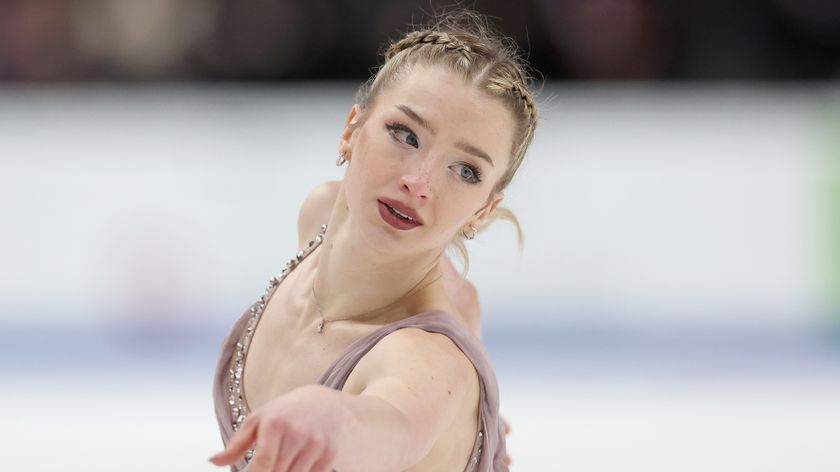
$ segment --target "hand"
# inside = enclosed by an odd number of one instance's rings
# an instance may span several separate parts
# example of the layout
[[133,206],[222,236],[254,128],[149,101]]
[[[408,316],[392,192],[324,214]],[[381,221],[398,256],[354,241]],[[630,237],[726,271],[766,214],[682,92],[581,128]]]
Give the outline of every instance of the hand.
[[[507,420],[500,416],[500,420],[503,424],[505,436],[506,436],[510,433],[511,429],[510,425]],[[512,462],[512,458],[510,455],[508,450],[506,448],[504,462],[508,466],[510,466]]]
[[338,411],[331,406],[326,387],[311,385],[299,388],[274,399],[249,414],[239,429],[231,438],[224,450],[210,459],[213,464],[223,466],[237,463],[254,444],[255,452],[250,464],[249,472],[330,472],[336,456],[338,433],[336,428]]

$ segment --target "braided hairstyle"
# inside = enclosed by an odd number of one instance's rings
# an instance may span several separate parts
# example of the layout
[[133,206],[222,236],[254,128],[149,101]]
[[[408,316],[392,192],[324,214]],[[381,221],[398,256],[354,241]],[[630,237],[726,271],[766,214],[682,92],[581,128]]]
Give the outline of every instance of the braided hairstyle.
[[[522,162],[526,151],[532,140],[538,121],[538,108],[530,87],[532,80],[526,63],[511,40],[493,32],[482,15],[468,10],[458,10],[443,13],[434,23],[410,32],[388,46],[384,53],[384,63],[376,72],[358,91],[356,100],[364,120],[365,111],[372,108],[378,94],[401,77],[404,73],[417,64],[442,66],[461,75],[464,80],[493,97],[501,100],[512,113],[516,127],[509,169],[501,177],[488,197],[488,204],[496,193],[503,191],[509,184]],[[492,219],[506,219],[512,222],[517,230],[521,249],[523,234],[517,219],[510,210],[498,207]],[[468,266],[468,257],[463,238],[460,234],[451,241],[463,258],[466,270]]]

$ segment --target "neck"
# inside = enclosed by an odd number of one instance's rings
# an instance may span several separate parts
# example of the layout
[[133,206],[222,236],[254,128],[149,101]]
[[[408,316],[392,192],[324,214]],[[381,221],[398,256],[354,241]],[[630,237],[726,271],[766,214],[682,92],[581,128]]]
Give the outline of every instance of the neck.
[[341,190],[339,195],[330,218],[325,239],[319,250],[318,267],[313,281],[317,291],[317,304],[326,320],[350,319],[360,321],[392,322],[435,307],[440,307],[445,298],[439,265],[440,253],[434,251],[407,254],[401,251],[383,249],[365,239],[361,231],[348,222],[347,208]]

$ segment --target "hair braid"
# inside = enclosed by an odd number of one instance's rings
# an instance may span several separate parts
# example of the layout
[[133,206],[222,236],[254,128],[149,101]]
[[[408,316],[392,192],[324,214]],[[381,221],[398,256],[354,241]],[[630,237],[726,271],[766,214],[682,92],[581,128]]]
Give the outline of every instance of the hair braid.
[[[521,100],[528,113],[529,118],[527,136],[532,137],[538,122],[538,108],[530,91],[525,88],[525,84],[515,80],[510,83],[509,88],[513,94]],[[530,143],[524,143],[526,146]]]
[[512,77],[504,76],[491,78],[487,81],[492,84],[495,89],[509,93],[521,104],[527,115],[527,126],[523,138],[527,141],[522,143],[526,146],[530,143],[528,137],[532,136],[538,124],[538,107],[531,92],[528,88],[527,79],[524,75],[517,73]]
[[[510,163],[488,194],[488,202],[509,185],[523,161],[525,153],[532,141],[539,121],[539,109],[532,91],[531,72],[526,61],[517,51],[516,45],[509,39],[493,31],[484,16],[468,10],[445,11],[433,22],[407,33],[384,50],[384,63],[359,89],[356,99],[361,115],[357,125],[362,122],[373,107],[379,93],[404,77],[403,73],[418,65],[442,67],[459,75],[469,84],[502,101],[514,117],[513,141],[510,151]],[[520,248],[523,240],[521,228],[514,214],[498,206],[491,219],[505,219],[512,222],[518,232]],[[463,258],[465,272],[469,264],[468,254],[462,236],[456,234],[451,243]]]
[[454,38],[447,33],[437,31],[425,30],[423,31],[416,31],[409,33],[403,38],[390,46],[385,54],[385,60],[388,61],[395,55],[401,51],[410,49],[416,47],[421,47],[429,44],[442,46],[445,50],[452,50],[463,54],[468,57],[471,52],[471,48],[463,42]]

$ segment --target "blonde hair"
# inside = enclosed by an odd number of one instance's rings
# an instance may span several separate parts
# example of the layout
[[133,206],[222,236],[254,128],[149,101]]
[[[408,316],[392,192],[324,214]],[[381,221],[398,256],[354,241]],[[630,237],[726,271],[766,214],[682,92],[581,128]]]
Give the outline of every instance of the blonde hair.
[[[487,200],[488,205],[495,193],[503,191],[509,184],[522,162],[526,151],[532,140],[538,121],[538,108],[530,87],[532,80],[528,67],[511,40],[492,31],[484,17],[476,12],[461,9],[442,13],[435,22],[428,26],[416,28],[388,46],[384,54],[384,63],[376,72],[359,90],[355,99],[364,120],[365,111],[373,107],[376,97],[383,89],[397,81],[411,67],[418,64],[443,66],[461,75],[464,80],[503,102],[512,113],[516,124],[511,163],[507,170],[495,185]],[[509,209],[498,207],[489,221],[480,230],[484,229],[497,219],[509,220],[517,230],[519,249],[523,246],[524,235],[517,218]],[[463,235],[459,232],[450,243],[462,257],[465,274],[469,266],[469,258]]]

